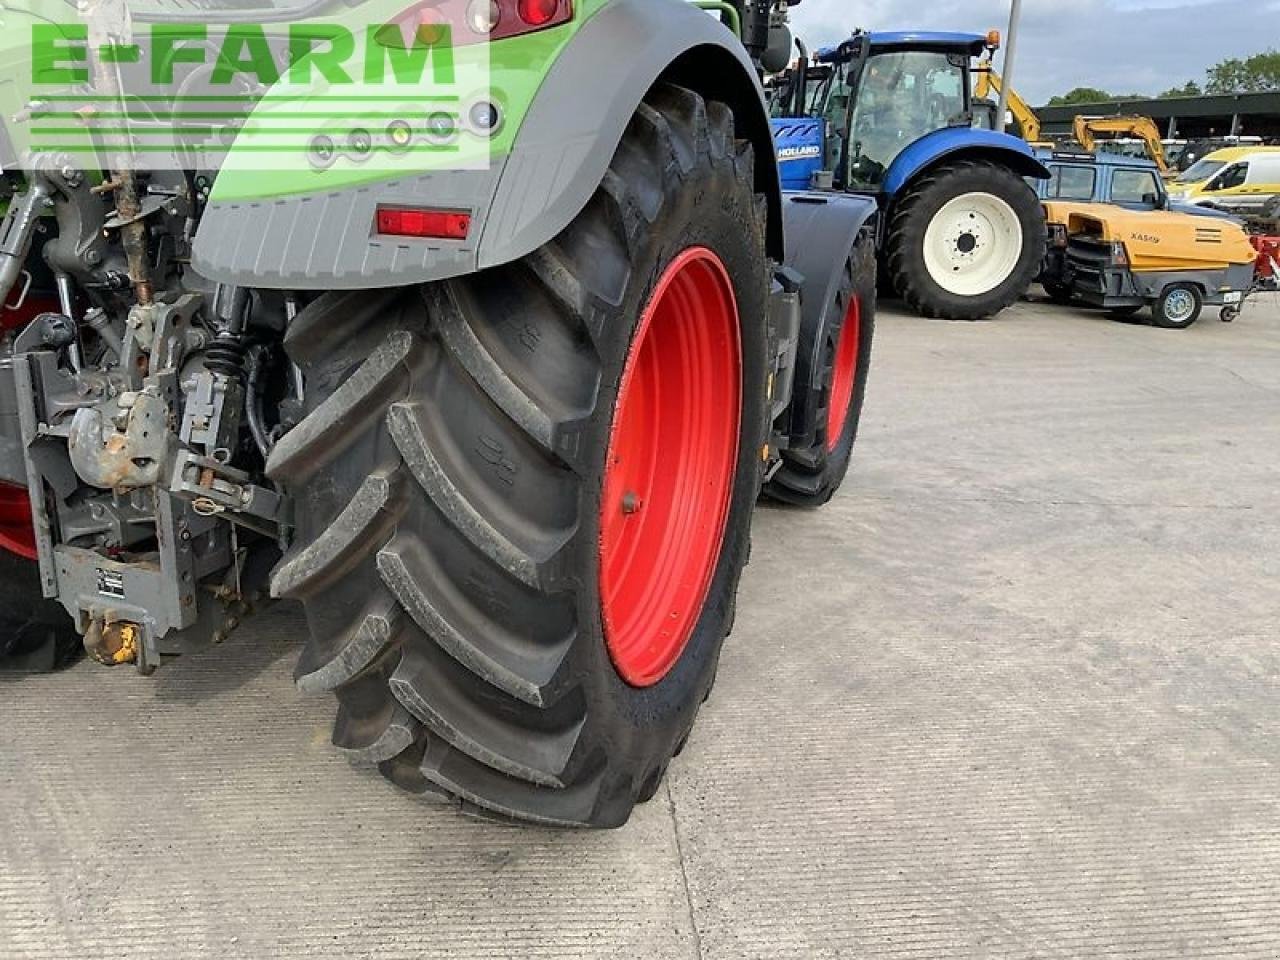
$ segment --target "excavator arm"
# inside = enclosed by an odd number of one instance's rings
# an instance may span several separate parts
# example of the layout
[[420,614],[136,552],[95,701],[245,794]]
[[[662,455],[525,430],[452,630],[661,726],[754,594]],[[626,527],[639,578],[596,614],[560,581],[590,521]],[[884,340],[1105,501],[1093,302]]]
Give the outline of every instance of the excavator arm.
[[[1041,137],[1041,125],[1037,116],[1030,106],[1012,87],[1008,92],[1008,105],[1019,128],[1023,139],[1034,145],[1041,145],[1045,144]],[[993,95],[998,99],[1003,89],[1003,79],[991,66],[989,62],[984,61],[974,70],[974,85],[973,96],[977,99],[989,99]]]
[[1083,148],[1092,153],[1096,150],[1100,133],[1111,137],[1132,136],[1142,140],[1151,159],[1156,163],[1162,177],[1168,178],[1175,174],[1168,162],[1158,127],[1150,118],[1139,116],[1095,117],[1080,115],[1074,119],[1074,136]]

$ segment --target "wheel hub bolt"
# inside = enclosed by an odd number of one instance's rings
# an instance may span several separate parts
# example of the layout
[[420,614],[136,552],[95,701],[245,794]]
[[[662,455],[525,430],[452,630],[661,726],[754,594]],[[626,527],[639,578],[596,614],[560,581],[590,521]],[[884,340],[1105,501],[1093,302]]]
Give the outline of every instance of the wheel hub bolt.
[[642,506],[642,502],[639,496],[635,492],[629,491],[623,495],[621,502],[622,511],[626,515],[632,515],[638,512]]

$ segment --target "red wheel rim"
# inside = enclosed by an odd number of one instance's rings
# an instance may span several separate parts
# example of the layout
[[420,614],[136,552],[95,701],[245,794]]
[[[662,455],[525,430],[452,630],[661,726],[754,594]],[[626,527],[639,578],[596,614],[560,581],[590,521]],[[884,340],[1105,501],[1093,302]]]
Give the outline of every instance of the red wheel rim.
[[738,310],[728,272],[714,252],[702,247],[687,249],[663,272],[640,320],[621,379],[608,448],[600,522],[600,580],[603,623],[607,649],[618,673],[630,684],[644,688],[660,681],[679,660],[699,619],[720,555],[732,497],[741,423],[741,352]]
[[30,502],[26,489],[9,484],[0,483],[0,548],[32,561],[38,557],[32,523]]
[[848,419],[856,385],[860,339],[860,299],[856,296],[851,296],[836,347],[827,416],[827,450],[832,451],[840,444]]

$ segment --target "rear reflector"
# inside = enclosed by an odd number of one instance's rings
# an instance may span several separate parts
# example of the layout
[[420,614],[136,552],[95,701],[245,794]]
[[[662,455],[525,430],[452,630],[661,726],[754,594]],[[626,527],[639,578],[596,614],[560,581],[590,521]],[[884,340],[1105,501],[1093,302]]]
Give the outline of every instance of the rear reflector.
[[380,207],[376,211],[376,233],[386,235],[455,240],[464,240],[470,231],[471,213],[404,207]]

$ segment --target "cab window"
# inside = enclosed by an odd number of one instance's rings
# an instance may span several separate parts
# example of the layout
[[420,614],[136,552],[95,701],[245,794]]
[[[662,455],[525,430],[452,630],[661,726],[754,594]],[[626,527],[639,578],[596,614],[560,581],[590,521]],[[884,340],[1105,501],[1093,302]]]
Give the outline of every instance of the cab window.
[[1220,191],[1232,189],[1241,186],[1245,183],[1248,172],[1248,166],[1245,162],[1229,166],[1224,170],[1211,182],[1205,186],[1205,191]]
[[851,130],[849,182],[854,187],[876,187],[882,182],[891,164],[904,149],[927,134],[966,119],[966,61],[940,52],[910,51],[879,54],[871,58],[864,69],[855,101]]
[[1082,201],[1088,201],[1093,199],[1096,180],[1096,172],[1091,166],[1061,165],[1051,165],[1050,170],[1052,175],[1048,185],[1046,197],[1050,199]]
[[1158,201],[1160,194],[1160,188],[1154,171],[1132,170],[1118,170],[1113,174],[1111,202],[1116,204],[1151,205],[1153,200]]

